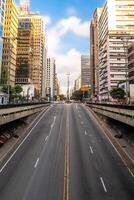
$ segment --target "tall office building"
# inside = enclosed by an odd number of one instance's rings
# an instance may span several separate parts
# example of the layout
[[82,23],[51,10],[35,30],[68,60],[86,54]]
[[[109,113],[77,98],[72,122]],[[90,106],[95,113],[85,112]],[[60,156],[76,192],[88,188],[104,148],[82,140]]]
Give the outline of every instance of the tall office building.
[[99,50],[98,46],[99,40],[99,28],[98,30],[99,21],[102,10],[102,8],[97,8],[94,13],[93,15],[93,19],[91,20],[90,27],[90,62],[91,78],[91,83],[92,91],[91,89],[92,95],[91,93],[92,97],[100,95],[99,94]]
[[[37,98],[44,97],[45,95],[45,76],[46,56],[46,44],[44,28],[44,22],[43,17],[39,15],[34,13],[30,14],[30,9],[29,0],[21,0],[20,2],[19,15],[19,26],[20,26],[19,30],[19,34],[20,38],[18,42],[18,51],[19,49],[18,56],[18,74],[16,78],[16,82],[20,81],[25,84],[29,84],[33,85],[34,89],[34,96]],[[22,63],[21,65],[23,69],[23,71],[25,67],[25,73],[20,73],[22,69],[20,69],[20,63]],[[24,61],[25,59],[24,63],[21,58],[22,56]]]
[[128,76],[129,86],[130,88],[129,87],[130,91],[130,101],[133,101],[134,103],[134,43],[133,43],[129,46],[128,51]]
[[102,13],[99,22],[99,92],[101,100],[109,100],[110,96],[109,97],[109,92],[112,88],[117,87],[118,83],[122,81],[126,80],[127,72],[128,69],[127,66],[128,61],[127,56],[127,51],[129,42],[132,42],[133,38],[134,30],[134,1],[132,0],[107,0],[107,1],[102,11]]
[[30,14],[32,24],[34,25],[33,38],[33,50],[32,48],[33,60],[32,77],[33,85],[34,83],[35,92],[35,96],[37,97],[41,97],[42,93],[42,84],[43,66],[43,57],[44,39],[44,24],[43,17],[37,14]]
[[55,59],[53,58],[47,58],[46,74],[46,94],[53,99],[53,98],[55,95],[55,82],[56,72],[56,68]]
[[43,50],[43,63],[42,78],[42,88],[41,89],[42,93],[41,91],[43,99],[45,96],[46,98],[46,81],[45,81],[47,74],[46,73],[47,59],[47,49],[45,39],[45,35],[44,35]]
[[3,34],[3,29],[4,31],[3,27],[4,23],[5,7],[5,3],[6,1],[5,0],[1,0],[0,3],[0,83],[1,81],[1,77],[2,63],[2,59],[3,45],[3,38],[2,40]]
[[33,56],[32,50],[33,48],[33,33],[34,27],[31,21],[31,17],[29,16],[19,16],[18,36],[17,49],[17,58],[16,75],[16,84],[22,84],[20,85],[28,84],[32,84],[32,74]]
[[18,27],[18,10],[16,5],[15,4],[14,0],[6,0],[5,15],[4,22],[4,26],[3,43],[3,47],[2,66],[2,83],[4,84],[8,84],[13,86],[15,83],[15,79],[16,63],[17,45]]
[[90,81],[90,73],[91,75],[90,70],[90,59],[89,55],[82,55],[81,58],[81,86],[89,86],[91,82]]

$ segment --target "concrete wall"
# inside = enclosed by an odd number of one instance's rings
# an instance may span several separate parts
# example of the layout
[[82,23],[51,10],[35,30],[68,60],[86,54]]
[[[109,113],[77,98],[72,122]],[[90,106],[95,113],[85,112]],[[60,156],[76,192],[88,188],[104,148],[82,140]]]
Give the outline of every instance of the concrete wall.
[[49,106],[49,104],[40,104],[42,105],[38,104],[40,105],[30,105],[22,107],[21,105],[21,107],[17,107],[9,108],[0,109],[0,125],[6,124],[6,123],[14,121],[18,119],[20,119],[24,117],[26,117],[35,113],[42,111],[44,108]]
[[90,106],[94,112],[101,114],[108,117],[124,123],[134,127],[134,110],[132,109],[117,108],[112,106],[111,107],[109,106],[100,105],[88,104],[89,108]]

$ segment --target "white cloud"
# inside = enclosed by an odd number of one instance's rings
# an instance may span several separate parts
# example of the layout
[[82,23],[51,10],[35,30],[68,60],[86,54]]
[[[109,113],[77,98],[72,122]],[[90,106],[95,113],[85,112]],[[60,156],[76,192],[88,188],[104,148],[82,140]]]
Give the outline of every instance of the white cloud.
[[61,49],[63,46],[62,39],[66,34],[70,32],[76,35],[76,37],[88,37],[89,35],[89,22],[87,21],[82,21],[82,19],[76,17],[76,16],[72,16],[65,19],[61,19],[58,23],[49,29],[47,33],[48,49],[48,56],[53,57],[55,57],[56,61],[56,65],[58,76],[60,80],[63,91],[66,92],[66,88],[65,90],[67,84],[66,73],[70,73],[70,82],[71,88],[74,84],[74,80],[80,75],[80,60],[81,52],[77,51],[72,45],[72,48],[65,53],[67,54],[58,53],[59,51],[62,52]]
[[74,81],[80,74],[80,69],[81,71],[80,65],[80,61],[81,53],[79,52],[75,49],[71,49],[65,54],[59,54],[55,55],[56,59],[56,65],[58,76],[60,80],[62,88],[65,94],[67,85],[67,79],[66,74],[69,73],[70,73],[70,87],[73,87],[74,85]]
[[83,22],[81,19],[74,16],[70,17],[69,18],[60,20],[58,23],[54,28],[54,29],[60,37],[61,36],[67,34],[69,32],[71,32],[78,36],[83,37],[88,37],[89,33],[89,22]]

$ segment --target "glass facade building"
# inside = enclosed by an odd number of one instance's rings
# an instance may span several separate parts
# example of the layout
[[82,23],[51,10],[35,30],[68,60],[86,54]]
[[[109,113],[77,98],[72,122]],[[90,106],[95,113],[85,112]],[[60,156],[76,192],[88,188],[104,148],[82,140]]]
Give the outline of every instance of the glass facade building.
[[3,30],[4,20],[5,6],[6,0],[0,0],[0,78],[1,76],[1,70],[2,56],[3,41],[2,37],[3,35]]

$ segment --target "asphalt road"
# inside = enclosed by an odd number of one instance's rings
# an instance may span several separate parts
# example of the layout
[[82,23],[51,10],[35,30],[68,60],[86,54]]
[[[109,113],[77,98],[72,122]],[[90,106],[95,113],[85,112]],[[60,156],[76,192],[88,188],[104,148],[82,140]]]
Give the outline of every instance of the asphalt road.
[[[71,105],[56,105],[54,106],[44,114],[29,133],[27,137],[21,144],[15,152],[0,168],[0,200],[66,200],[63,196],[66,184],[68,184],[68,200],[132,200],[134,196],[134,179],[112,146],[104,135],[81,105],[73,104]],[[65,134],[69,137],[67,162],[65,162]],[[65,177],[65,163],[66,164],[69,169],[67,176],[69,177]],[[66,179],[68,181],[65,185]]]

